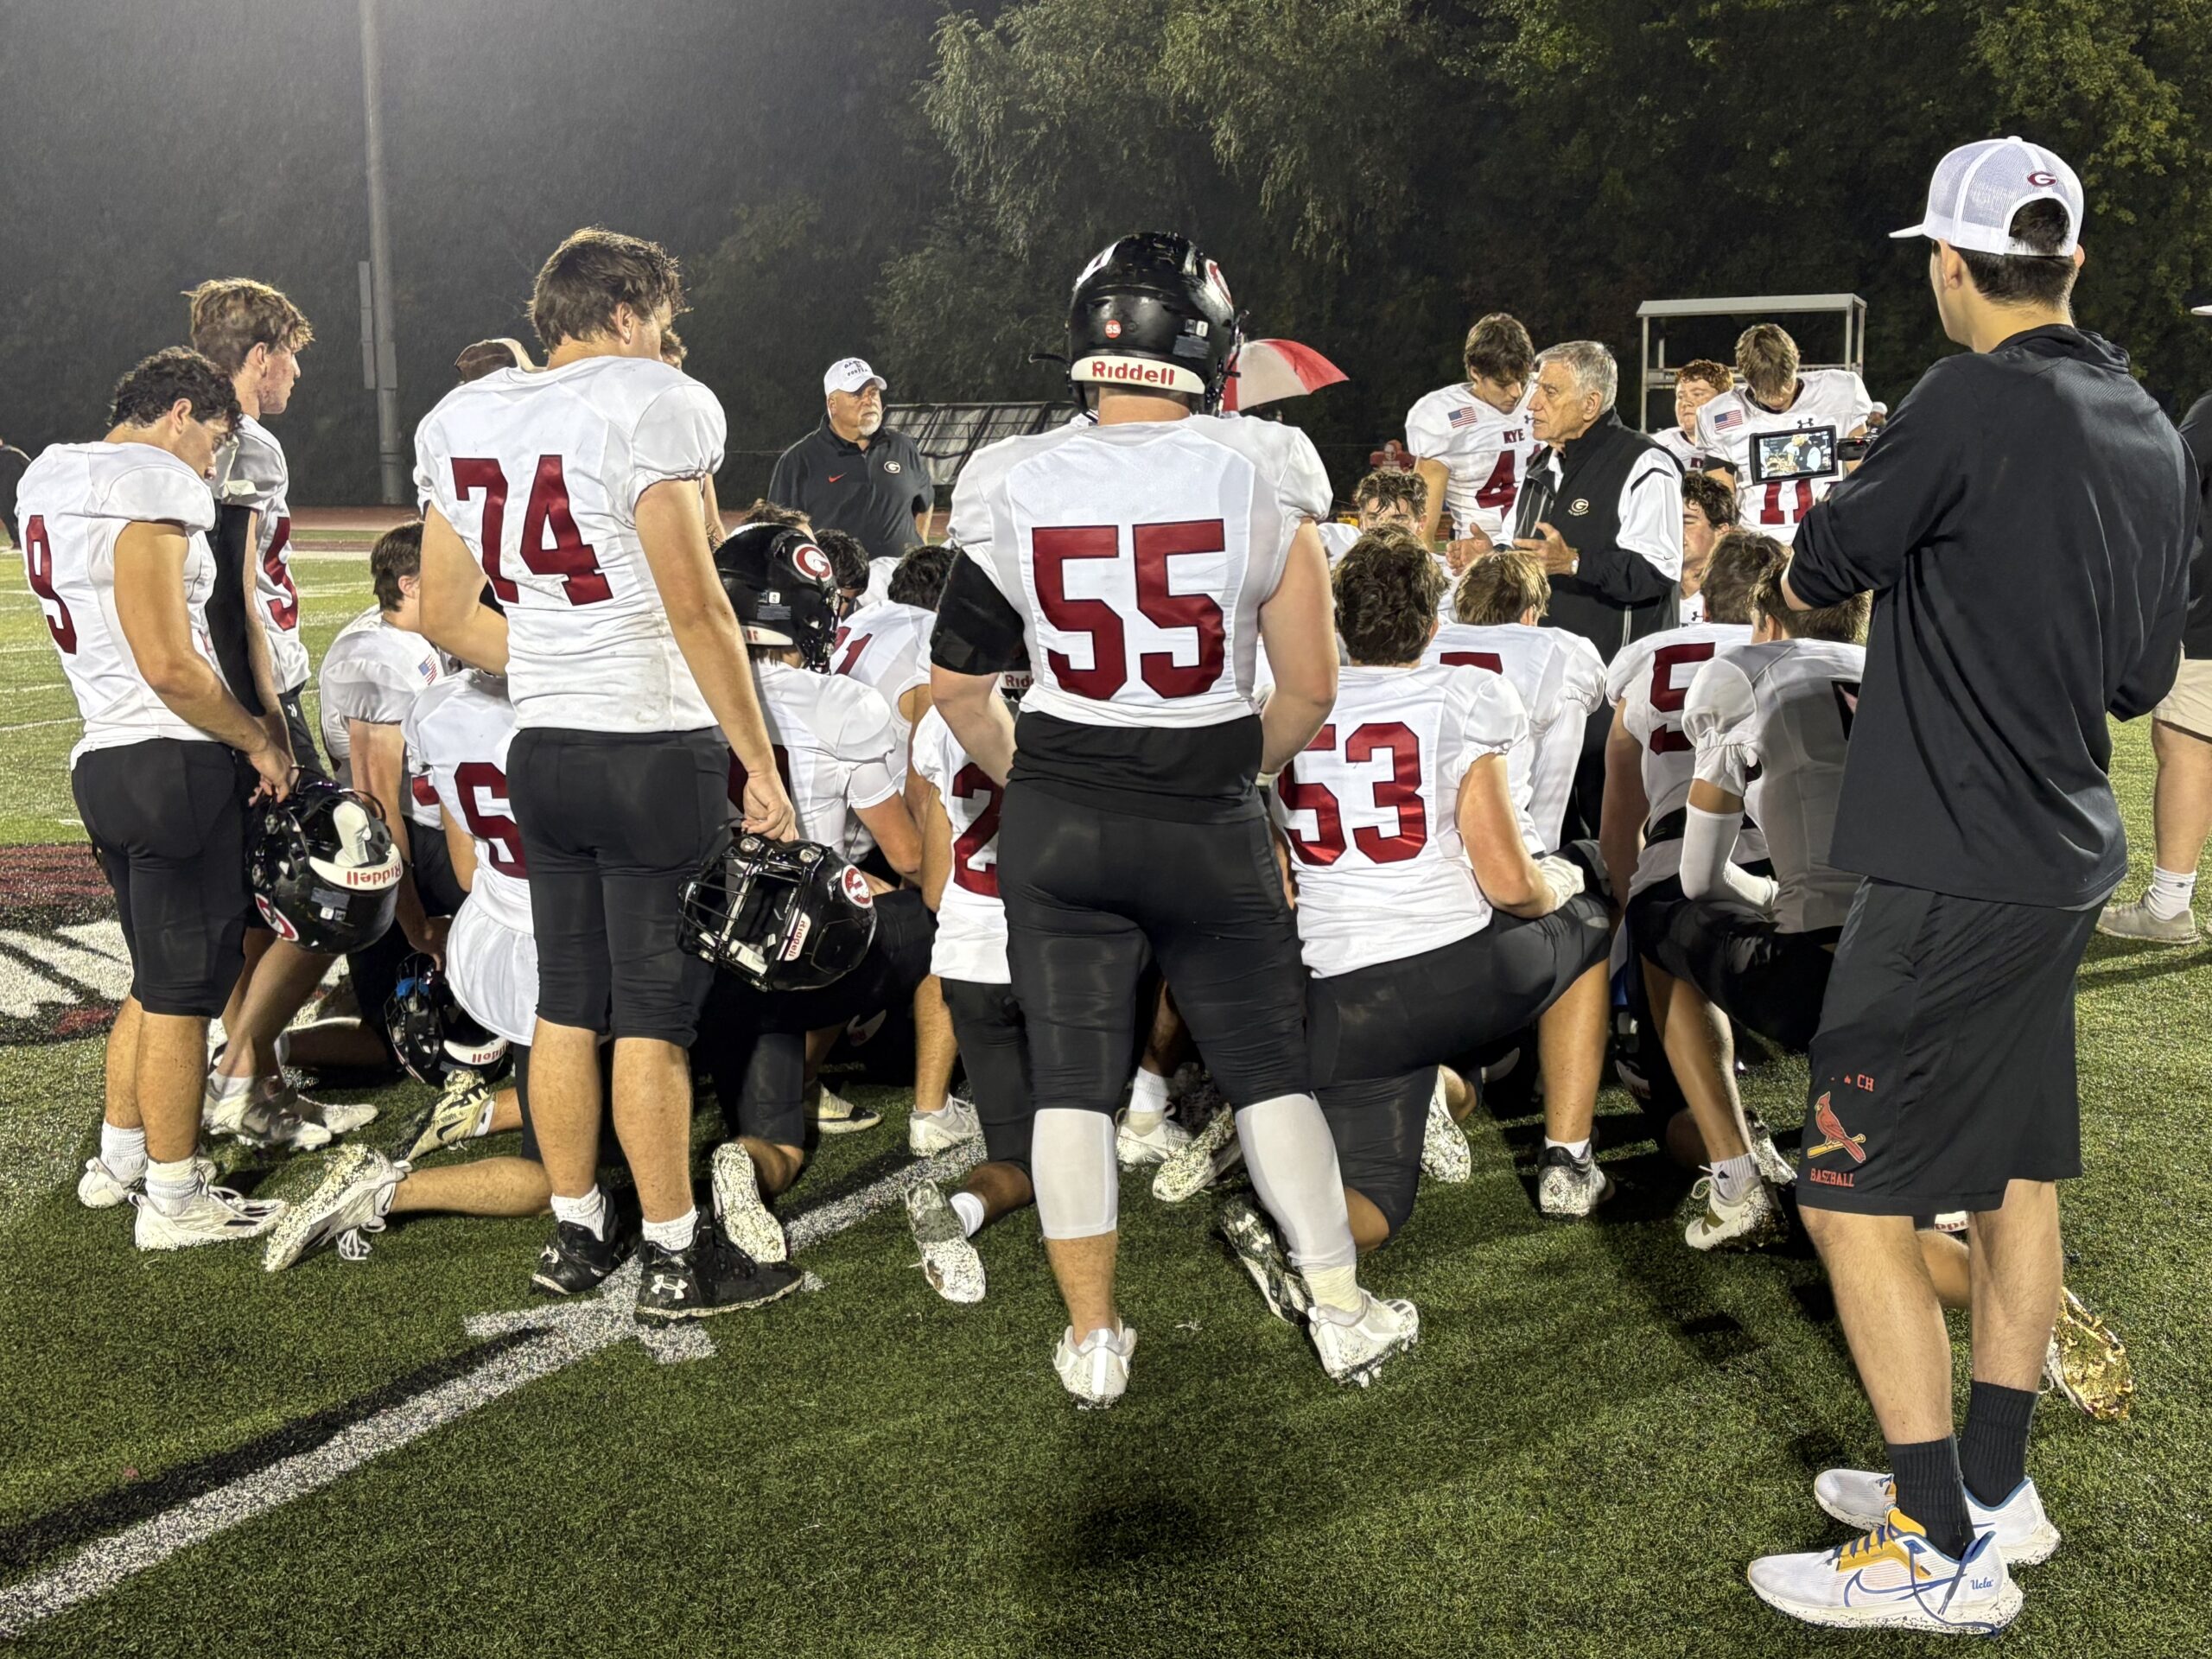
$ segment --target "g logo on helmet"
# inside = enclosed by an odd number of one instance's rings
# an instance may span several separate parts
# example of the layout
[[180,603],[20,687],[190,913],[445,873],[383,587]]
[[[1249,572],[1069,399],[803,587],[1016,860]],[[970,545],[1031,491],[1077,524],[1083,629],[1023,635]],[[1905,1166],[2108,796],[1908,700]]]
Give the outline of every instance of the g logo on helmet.
[[840,876],[841,885],[847,898],[858,907],[864,909],[872,908],[874,895],[863,874],[856,868],[848,865]]
[[812,543],[805,543],[798,546],[792,553],[792,563],[800,572],[814,581],[828,581],[833,578],[833,568],[826,556]]
[[2056,175],[2048,172],[2038,171],[2027,175],[2026,181],[2029,184],[2038,188],[2050,188],[2056,186],[2059,181]]
[[255,901],[260,915],[278,938],[289,943],[296,943],[300,937],[296,929],[277,911],[272,906],[265,896],[257,894]]

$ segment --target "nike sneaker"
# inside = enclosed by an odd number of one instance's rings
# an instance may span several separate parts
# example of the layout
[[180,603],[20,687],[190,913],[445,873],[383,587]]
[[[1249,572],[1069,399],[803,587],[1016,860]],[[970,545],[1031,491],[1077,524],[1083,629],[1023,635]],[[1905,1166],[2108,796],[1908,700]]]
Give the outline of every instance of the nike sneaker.
[[801,1288],[802,1274],[786,1262],[761,1263],[727,1239],[719,1227],[702,1224],[696,1227],[690,1246],[681,1251],[665,1249],[646,1239],[640,1245],[641,1270],[635,1315],[641,1319],[664,1321],[705,1318],[770,1303]]
[[1293,1325],[1306,1323],[1313,1302],[1302,1277],[1292,1268],[1270,1223],[1249,1202],[1238,1197],[1224,1203],[1216,1218],[1216,1230],[1260,1290],[1271,1313]]
[[921,1266],[931,1286],[944,1300],[970,1306],[983,1300],[987,1287],[983,1264],[960,1218],[936,1184],[921,1180],[909,1189],[905,1200],[913,1238],[922,1255]]
[[1419,1338],[1419,1317],[1414,1304],[1404,1300],[1379,1298],[1363,1289],[1363,1306],[1356,1316],[1316,1304],[1307,1312],[1308,1331],[1325,1369],[1332,1380],[1367,1387],[1390,1357],[1415,1345]]
[[1721,1198],[1716,1180],[1709,1169],[1694,1185],[1690,1194],[1699,1211],[1686,1228],[1686,1243],[1695,1250],[1751,1249],[1777,1243],[1789,1236],[1789,1218],[1764,1181],[1755,1177],[1745,1184],[1732,1202]]
[[1134,1329],[1124,1324],[1111,1331],[1103,1328],[1091,1332],[1078,1346],[1071,1326],[1066,1328],[1054,1352],[1054,1368],[1062,1383],[1081,1410],[1105,1409],[1116,1403],[1126,1390],[1136,1337]]
[[1439,1067],[1432,1093],[1425,1127],[1421,1159],[1422,1173],[1443,1184],[1464,1184],[1472,1178],[1471,1153],[1465,1133],[1448,1109],[1443,1071]]
[[1151,1186],[1154,1196],[1164,1203],[1180,1203],[1214,1185],[1243,1154],[1236,1141],[1234,1109],[1224,1103],[1200,1130],[1159,1166]]
[[710,1161],[714,1208],[726,1237],[757,1263],[779,1263],[785,1261],[789,1251],[784,1229],[769,1210],[759,1185],[756,1166],[741,1143],[732,1140],[717,1147]]
[[933,1113],[912,1112],[909,1118],[909,1150],[916,1157],[927,1157],[981,1137],[982,1128],[975,1105],[957,1096],[949,1096],[942,1109]]
[[1192,1140],[1191,1133],[1171,1116],[1162,1114],[1150,1128],[1140,1131],[1129,1126],[1126,1108],[1117,1116],[1116,1156],[1120,1168],[1129,1169],[1166,1163],[1188,1147]]
[[2086,1306],[2070,1289],[2063,1289],[2059,1311],[2046,1355],[2046,1382],[2081,1410],[2098,1421],[2124,1421],[2130,1414],[2135,1382],[2126,1345],[2101,1317]]
[[[122,1205],[143,1188],[143,1165],[139,1175],[126,1182],[118,1176],[97,1156],[86,1160],[76,1192],[80,1205],[88,1209],[106,1209]],[[213,1160],[197,1155],[192,1162],[202,1182],[212,1184],[219,1173]]]
[[274,1274],[289,1267],[324,1243],[334,1243],[346,1260],[364,1260],[368,1251],[366,1235],[384,1230],[384,1214],[397,1185],[408,1177],[410,1166],[358,1144],[346,1147],[336,1155],[311,1193],[292,1204],[270,1234],[264,1261],[264,1270]]
[[628,1259],[634,1241],[617,1230],[612,1212],[607,1217],[608,1237],[602,1238],[578,1223],[557,1222],[553,1237],[543,1246],[530,1281],[532,1290],[552,1295],[575,1295],[595,1288]]
[[823,1084],[818,1086],[805,1109],[820,1134],[835,1135],[859,1132],[875,1127],[881,1120],[881,1112],[851,1103]]
[[2172,918],[2159,918],[2150,911],[2147,895],[2127,904],[2108,904],[2102,909],[2096,924],[2096,931],[2113,937],[2166,945],[2192,945],[2200,942],[2202,936],[2191,911],[2186,909]]
[[477,1072],[456,1071],[449,1074],[439,1098],[427,1109],[403,1156],[411,1161],[474,1138],[495,1106],[493,1094]]
[[[2000,1505],[1992,1509],[1979,1503],[1969,1490],[1967,1495],[1969,1515],[1974,1531],[1993,1530],[1999,1549],[2011,1567],[2032,1566],[2046,1560],[2056,1550],[2062,1536],[2045,1512],[2032,1479],[2027,1479]],[[1815,1478],[1814,1491],[1816,1503],[1826,1513],[1858,1530],[1869,1530],[1884,1523],[1895,1504],[1895,1481],[1886,1473],[1844,1469],[1825,1471]]]
[[136,1247],[142,1250],[176,1250],[207,1243],[254,1238],[275,1226],[287,1207],[282,1201],[247,1199],[233,1190],[212,1185],[203,1178],[183,1208],[173,1215],[161,1211],[143,1192],[130,1195],[137,1210],[134,1225]]
[[1919,1524],[1892,1508],[1885,1520],[1848,1542],[1827,1550],[1761,1557],[1747,1569],[1751,1588],[1769,1605],[1805,1623],[1834,1627],[1910,1629],[1939,1633],[1993,1636],[2004,1630],[2019,1611],[2023,1593],[2011,1577],[1993,1530],[1979,1531],[1961,1557],[1955,1560],[1929,1543]]
[[1565,1147],[1546,1145],[1541,1153],[1537,1165],[1539,1207],[1545,1216],[1560,1218],[1586,1217],[1594,1208],[1614,1194],[1614,1182],[1595,1161],[1593,1136],[1589,1151],[1579,1158]]

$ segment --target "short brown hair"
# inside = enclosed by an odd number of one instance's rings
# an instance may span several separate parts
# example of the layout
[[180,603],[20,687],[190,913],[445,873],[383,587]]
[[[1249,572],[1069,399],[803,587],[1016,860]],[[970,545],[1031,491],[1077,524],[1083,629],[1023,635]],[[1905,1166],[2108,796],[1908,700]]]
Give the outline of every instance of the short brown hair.
[[681,370],[688,357],[688,346],[671,326],[663,330],[661,343],[661,360],[667,365]]
[[1802,611],[1791,608],[1782,589],[1789,562],[1784,560],[1763,570],[1753,588],[1751,601],[1755,615],[1772,622],[1788,637],[1863,645],[1871,615],[1872,594],[1863,591],[1836,605]]
[[1707,522],[1717,530],[1726,530],[1732,524],[1737,513],[1735,492],[1726,480],[1709,472],[1692,471],[1683,476],[1681,492],[1685,505],[1694,505],[1702,512]]
[[1735,372],[1727,365],[1713,359],[1699,359],[1687,363],[1677,371],[1676,382],[1691,381],[1711,386],[1718,392],[1725,393],[1733,389]]
[[1759,583],[1770,571],[1777,576],[1788,561],[1788,551],[1777,538],[1751,531],[1738,529],[1728,531],[1716,541],[1700,591],[1708,622],[1748,624],[1754,620],[1754,597]]
[[1433,636],[1446,580],[1433,555],[1421,542],[1398,529],[1363,533],[1332,572],[1338,629],[1354,663],[1396,665],[1417,661]]
[[613,326],[616,308],[626,304],[640,315],[652,315],[665,307],[673,316],[685,308],[678,260],[657,243],[594,226],[573,232],[549,257],[537,275],[531,306],[531,320],[542,345],[550,351],[567,339],[585,340],[607,333]]
[[[1975,288],[1984,298],[1994,304],[2056,307],[2068,301],[2077,271],[2071,254],[1997,255],[1958,249]],[[2008,228],[2010,236],[2033,247],[2055,250],[2063,245],[2070,226],[2067,212],[2061,203],[2046,198],[2028,202],[2016,212]]]
[[314,340],[312,327],[300,309],[276,288],[250,278],[211,279],[186,292],[188,302],[192,346],[227,375],[238,374],[255,346],[265,346],[272,351],[299,351]]
[[1351,493],[1355,509],[1371,501],[1381,506],[1404,505],[1418,518],[1427,511],[1427,483],[1415,472],[1378,467],[1362,477]]
[[1478,626],[1493,626],[1516,623],[1532,608],[1540,618],[1548,610],[1550,590],[1549,578],[1541,558],[1530,553],[1508,550],[1486,555],[1475,560],[1462,575],[1454,594],[1454,615],[1459,622]]
[[418,519],[395,527],[381,535],[371,551],[370,566],[374,593],[380,609],[385,612],[397,611],[404,600],[398,582],[403,576],[419,576],[423,524]]
[[1530,335],[1523,325],[1509,314],[1494,313],[1478,319],[1467,334],[1463,352],[1463,364],[1470,378],[1484,378],[1502,384],[1526,384],[1534,368],[1535,353]]
[[468,384],[494,372],[511,368],[531,369],[533,365],[519,341],[504,337],[480,340],[464,348],[453,365],[461,384]]
[[149,426],[160,419],[181,399],[188,402],[195,420],[221,419],[233,432],[243,414],[230,378],[204,354],[187,347],[175,346],[160,350],[140,361],[118,381],[111,396],[110,419],[114,425]]
[[756,499],[741,517],[741,524],[765,523],[810,530],[811,524],[806,515],[798,510],[771,502],[764,497]]
[[1777,323],[1760,323],[1743,332],[1736,345],[1737,367],[1754,393],[1786,391],[1795,385],[1800,365],[1799,350],[1793,338]]

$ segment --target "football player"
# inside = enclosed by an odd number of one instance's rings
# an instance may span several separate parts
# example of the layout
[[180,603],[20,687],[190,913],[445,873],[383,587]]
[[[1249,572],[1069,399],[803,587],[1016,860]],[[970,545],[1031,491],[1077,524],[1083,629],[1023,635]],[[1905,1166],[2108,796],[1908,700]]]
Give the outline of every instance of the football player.
[[1726,473],[1687,472],[1682,480],[1682,569],[1678,590],[1680,601],[1679,620],[1682,625],[1702,621],[1706,617],[1702,583],[1717,537],[1735,524],[1735,498]]
[[287,797],[293,762],[270,724],[248,714],[216,669],[205,612],[219,575],[207,536],[215,519],[207,481],[243,416],[230,377],[198,353],[173,347],[143,360],[117,385],[109,431],[97,442],[54,444],[24,473],[17,499],[28,580],[85,725],[71,755],[72,791],[95,854],[115,894],[133,979],[107,1039],[105,1104],[99,1155],[86,1163],[78,1196],[90,1208],[136,1203],[135,1239],[141,1249],[171,1249],[264,1232],[283,1208],[210,1185],[213,1166],[194,1157],[208,1020],[220,1012],[239,971],[246,911],[245,796],[233,750],[252,768],[255,799]]
[[467,384],[492,372],[512,368],[529,370],[536,366],[523,343],[511,338],[504,337],[478,341],[467,347],[457,356],[454,365],[459,384]]
[[1764,322],[1745,331],[1738,340],[1736,369],[1744,384],[1710,400],[1696,413],[1697,447],[1732,474],[1738,501],[1738,523],[1790,545],[1804,514],[1855,465],[1842,459],[1837,446],[1843,441],[1865,436],[1872,404],[1859,375],[1848,368],[1800,372],[1798,348],[1790,335],[1777,325]]
[[1351,493],[1357,523],[1351,524],[1332,521],[1317,526],[1332,569],[1364,532],[1385,526],[1398,527],[1416,537],[1421,535],[1430,493],[1427,480],[1418,473],[1380,467],[1363,475]]
[[[1218,267],[1182,236],[1152,232],[1118,238],[1077,278],[1070,308],[1071,380],[1097,419],[991,445],[969,461],[956,487],[950,540],[963,551],[945,588],[932,640],[932,694],[956,739],[988,778],[1011,787],[1001,817],[999,868],[1012,974],[1027,1031],[1036,1112],[1032,1162],[1040,1223],[1070,1320],[1055,1352],[1056,1371],[1080,1406],[1109,1407],[1125,1391],[1135,1335],[1120,1319],[1114,1294],[1118,1194],[1115,1119],[1135,1042],[1138,982],[1155,958],[1213,1077],[1233,1107],[1248,1167],[1313,1297],[1311,1335],[1332,1376],[1362,1381],[1418,1337],[1415,1309],[1362,1290],[1334,1148],[1305,1062],[1298,945],[1255,780],[1302,750],[1326,716],[1337,679],[1325,558],[1313,527],[1332,499],[1319,455],[1294,427],[1215,415],[1238,340],[1236,314]],[[1027,660],[1034,674],[1016,732],[996,677]],[[1255,715],[1252,677],[1262,636],[1275,677],[1263,711]]]
[[[683,299],[677,262],[654,243],[588,229],[565,240],[540,269],[531,306],[547,366],[498,372],[449,392],[418,428],[416,476],[425,510],[422,620],[431,640],[472,665],[506,675],[518,722],[506,769],[510,798],[524,843],[541,972],[531,1052],[535,1116],[562,1251],[563,1223],[606,1241],[610,1216],[594,1173],[601,1106],[598,1046],[614,1039],[613,1120],[644,1211],[639,1317],[668,1320],[710,1315],[787,1294],[799,1281],[789,1268],[757,1263],[697,1217],[689,1171],[691,1090],[686,1058],[714,969],[680,944],[683,885],[728,842],[730,752],[747,766],[742,811],[748,830],[781,839],[794,829],[741,639],[709,550],[696,482],[720,465],[725,423],[714,395],[659,360],[661,336]],[[479,602],[487,577],[505,615]]]
[[1447,556],[1453,573],[1510,536],[1511,519],[1528,466],[1541,446],[1532,435],[1525,397],[1535,365],[1535,347],[1526,327],[1510,315],[1497,313],[1482,317],[1471,327],[1462,351],[1466,379],[1427,393],[1408,411],[1406,441],[1427,492],[1420,534],[1432,544],[1437,540],[1440,518],[1447,508],[1459,539],[1448,544]]
[[1697,412],[1715,397],[1733,389],[1735,372],[1727,365],[1711,359],[1699,359],[1688,363],[1676,372],[1675,404],[1676,424],[1651,435],[1673,456],[1687,475],[1703,469],[1711,459],[1698,448]]

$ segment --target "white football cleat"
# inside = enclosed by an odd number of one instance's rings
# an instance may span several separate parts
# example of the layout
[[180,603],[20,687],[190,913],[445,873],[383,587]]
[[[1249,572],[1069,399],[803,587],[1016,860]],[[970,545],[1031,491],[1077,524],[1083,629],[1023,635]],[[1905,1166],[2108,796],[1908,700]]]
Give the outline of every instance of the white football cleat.
[[1179,1203],[1215,1184],[1243,1154],[1236,1138],[1234,1110],[1225,1103],[1181,1148],[1160,1164],[1151,1185],[1154,1196],[1164,1203]]
[[1538,1166],[1538,1198],[1541,1212],[1550,1217],[1570,1218],[1587,1217],[1597,1205],[1611,1197],[1615,1187],[1611,1178],[1596,1162],[1593,1135],[1589,1151],[1578,1159],[1564,1147],[1547,1146],[1541,1150]]
[[257,1237],[275,1225],[288,1206],[282,1201],[247,1199],[232,1190],[210,1185],[203,1177],[198,1188],[182,1209],[174,1215],[162,1213],[143,1192],[133,1193],[131,1200],[137,1209],[133,1230],[137,1248],[143,1250],[177,1250],[201,1244]]
[[1789,1186],[1796,1180],[1795,1167],[1775,1143],[1770,1130],[1758,1114],[1747,1111],[1745,1115],[1748,1131],[1748,1148],[1753,1156],[1758,1171],[1765,1180],[1776,1187]]
[[494,1109],[494,1094],[476,1072],[458,1069],[448,1075],[439,1099],[429,1108],[405,1154],[410,1162],[474,1137],[480,1126]]
[[1732,1204],[1720,1198],[1717,1181],[1709,1169],[1692,1187],[1692,1198],[1701,1207],[1686,1228],[1685,1239],[1690,1249],[1703,1251],[1756,1249],[1778,1243],[1789,1236],[1788,1217],[1764,1180],[1755,1176],[1745,1183]]
[[2078,1408],[2100,1422],[2126,1420],[2136,1387],[2126,1344],[2104,1319],[2088,1307],[2070,1288],[2062,1287],[2060,1306],[2046,1354],[2045,1372],[2047,1382]]
[[362,1145],[345,1147],[334,1157],[313,1192],[291,1205],[270,1232],[264,1251],[264,1269],[273,1274],[289,1267],[324,1243],[335,1243],[345,1258],[359,1262],[367,1255],[367,1234],[383,1231],[391,1194],[410,1172],[410,1166]]
[[[138,1177],[126,1182],[118,1179],[98,1156],[86,1160],[77,1190],[78,1200],[85,1208],[104,1209],[119,1206],[143,1188],[143,1166]],[[213,1160],[204,1156],[195,1156],[192,1163],[202,1180],[212,1184],[218,1172]]]
[[1761,1557],[1751,1564],[1746,1575],[1756,1595],[1775,1609],[1808,1624],[1834,1627],[1912,1629],[1939,1633],[1993,1636],[2005,1628],[2018,1612],[2024,1597],[2009,1573],[1993,1530],[1979,1531],[1962,1558],[1954,1561],[1928,1541],[1920,1525],[1893,1509],[1885,1519],[1856,1539],[1830,1549]]
[[957,1096],[948,1096],[944,1107],[935,1113],[912,1112],[909,1120],[909,1150],[916,1157],[927,1157],[981,1137],[982,1128],[975,1105]]
[[882,1120],[880,1112],[850,1102],[823,1084],[817,1084],[814,1097],[805,1104],[806,1116],[813,1121],[818,1132],[823,1135],[841,1135],[863,1131],[874,1127]]
[[1192,1141],[1190,1133],[1170,1116],[1161,1115],[1151,1128],[1139,1132],[1128,1126],[1127,1108],[1117,1115],[1116,1155],[1120,1168],[1131,1169],[1166,1162],[1183,1151]]
[[1357,1317],[1347,1319],[1339,1312],[1316,1303],[1307,1314],[1309,1333],[1327,1374],[1335,1381],[1367,1387],[1387,1360],[1416,1344],[1419,1338],[1419,1317],[1414,1304],[1405,1300],[1380,1298],[1362,1289],[1363,1306]]
[[1429,1104],[1421,1155],[1422,1173],[1443,1184],[1464,1184],[1472,1178],[1471,1154],[1465,1132],[1448,1109],[1443,1070],[1439,1067]]
[[716,1147],[710,1162],[713,1203],[725,1237],[759,1263],[781,1263],[788,1258],[788,1245],[783,1227],[768,1210],[760,1189],[757,1171],[749,1154],[741,1143],[733,1140]]
[[921,1266],[930,1284],[944,1300],[970,1306],[984,1299],[987,1283],[982,1262],[959,1217],[936,1184],[922,1180],[908,1190],[906,1199],[911,1230],[922,1257]]
[[[1970,1519],[1975,1532],[1993,1529],[1999,1548],[2010,1566],[2034,1566],[2047,1560],[2061,1542],[2061,1534],[2048,1517],[2032,1479],[2024,1479],[2001,1506],[1988,1508],[1975,1499],[1970,1491],[1966,1493]],[[1882,1472],[1843,1469],[1825,1471],[1815,1479],[1815,1503],[1828,1515],[1859,1530],[1867,1531],[1883,1523],[1896,1503],[1893,1478]]]
[[1136,1335],[1135,1329],[1122,1323],[1116,1330],[1097,1329],[1089,1333],[1080,1345],[1075,1343],[1072,1327],[1065,1327],[1054,1355],[1054,1366],[1059,1379],[1081,1410],[1109,1408],[1126,1391]]
[[302,1115],[296,1103],[301,1100],[296,1090],[283,1079],[260,1079],[249,1090],[219,1098],[211,1076],[203,1096],[202,1128],[209,1135],[228,1135],[251,1147],[296,1151],[315,1150],[329,1144],[334,1135],[331,1128]]
[[2199,943],[2202,937],[2191,910],[2185,909],[2172,918],[2159,918],[2150,911],[2147,894],[2127,904],[2107,904],[2100,913],[2095,930],[2108,936],[2168,945],[2189,945]]
[[1258,1287],[1273,1315],[1294,1325],[1306,1322],[1312,1306],[1312,1299],[1301,1275],[1293,1269],[1270,1224],[1252,1205],[1239,1197],[1224,1204],[1216,1219],[1216,1229]]

